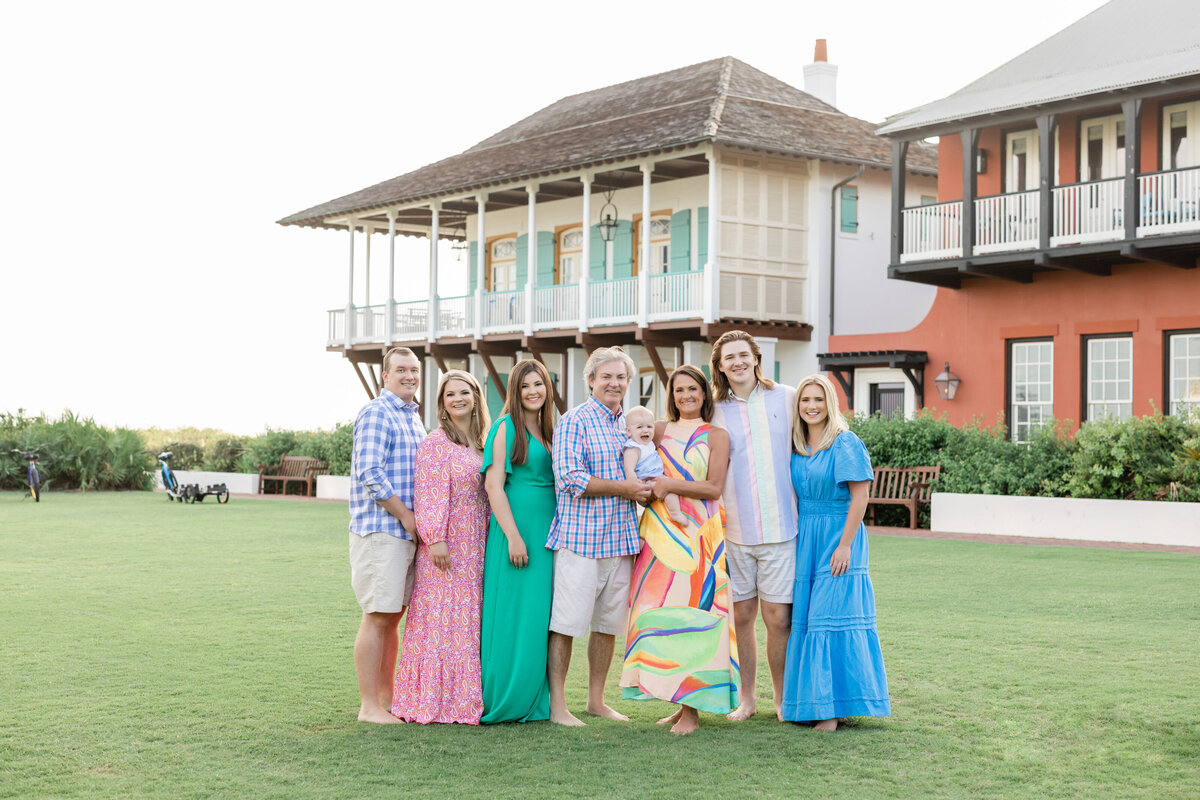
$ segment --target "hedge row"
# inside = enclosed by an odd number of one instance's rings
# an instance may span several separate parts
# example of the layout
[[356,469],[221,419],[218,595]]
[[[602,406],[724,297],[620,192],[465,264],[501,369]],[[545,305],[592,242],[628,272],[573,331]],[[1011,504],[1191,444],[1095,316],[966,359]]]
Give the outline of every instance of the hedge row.
[[178,470],[206,470],[220,472],[257,472],[260,465],[278,464],[281,455],[308,456],[317,458],[330,464],[330,475],[349,475],[353,440],[353,423],[339,423],[331,430],[303,431],[271,430],[256,436],[246,437],[227,434],[201,436],[188,436],[189,429],[173,432],[180,438],[172,440],[167,436],[159,436],[167,440],[159,446],[173,453],[172,466]]
[[110,429],[98,425],[89,418],[79,417],[68,411],[55,421],[44,416],[26,416],[22,409],[13,414],[0,411],[0,489],[20,489],[26,485],[26,462],[10,451],[14,449],[31,450],[40,445],[38,470],[44,488],[88,490],[148,489],[152,486],[151,475],[153,462],[144,452],[143,439],[137,431],[122,428]]

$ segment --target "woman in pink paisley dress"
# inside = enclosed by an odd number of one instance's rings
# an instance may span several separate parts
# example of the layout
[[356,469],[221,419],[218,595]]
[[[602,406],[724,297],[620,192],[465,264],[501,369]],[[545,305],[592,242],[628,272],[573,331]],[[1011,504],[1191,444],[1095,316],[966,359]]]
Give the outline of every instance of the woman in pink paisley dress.
[[480,471],[484,438],[490,423],[477,380],[467,373],[452,369],[441,378],[437,396],[439,427],[420,444],[416,455],[414,507],[419,536],[413,589],[394,685],[392,714],[404,721],[479,724],[483,712],[480,663],[480,633],[484,553],[490,510]]

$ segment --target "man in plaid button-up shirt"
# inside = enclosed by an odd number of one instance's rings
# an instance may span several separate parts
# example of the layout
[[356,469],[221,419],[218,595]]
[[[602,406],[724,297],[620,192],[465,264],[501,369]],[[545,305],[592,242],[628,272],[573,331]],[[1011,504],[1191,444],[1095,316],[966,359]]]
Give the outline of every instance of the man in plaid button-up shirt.
[[349,537],[352,586],[363,613],[353,649],[361,703],[358,720],[377,723],[399,723],[390,713],[393,680],[399,643],[398,624],[411,592],[416,526],[413,508],[415,453],[425,434],[415,399],[420,387],[420,362],[409,348],[397,347],[387,351],[382,368],[383,391],[362,408],[355,422],[350,505],[351,520]]
[[638,374],[631,358],[619,347],[594,350],[585,367],[585,378],[592,394],[583,404],[565,413],[555,429],[553,455],[558,505],[546,546],[554,552],[554,591],[549,648],[550,720],[563,725],[583,725],[566,707],[564,689],[574,637],[585,635],[590,627],[588,713],[620,720],[628,719],[604,702],[604,677],[612,660],[616,635],[625,629],[633,555],[640,550],[635,502],[648,502],[652,485],[642,480],[625,480],[620,453],[625,439],[622,403],[631,379]]

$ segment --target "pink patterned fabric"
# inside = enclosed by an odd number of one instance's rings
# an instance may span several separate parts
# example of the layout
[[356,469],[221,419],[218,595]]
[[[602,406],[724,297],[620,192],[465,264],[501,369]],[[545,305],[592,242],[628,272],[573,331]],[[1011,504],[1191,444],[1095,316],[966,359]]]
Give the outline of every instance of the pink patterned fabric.
[[[478,724],[483,713],[480,662],[480,638],[483,565],[490,510],[480,472],[482,456],[470,448],[453,444],[440,428],[427,436],[417,450],[415,476],[415,512],[420,540],[416,554],[414,586],[395,678],[392,712],[396,717],[423,724],[428,722]],[[446,541],[451,559],[451,570],[443,572],[433,565],[428,544]]]

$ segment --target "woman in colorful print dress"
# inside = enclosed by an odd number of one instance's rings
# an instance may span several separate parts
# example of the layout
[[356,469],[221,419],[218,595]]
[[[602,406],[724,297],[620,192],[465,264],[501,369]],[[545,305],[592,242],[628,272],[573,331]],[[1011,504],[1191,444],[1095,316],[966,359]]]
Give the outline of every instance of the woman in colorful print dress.
[[547,667],[548,633],[552,602],[553,552],[544,548],[557,505],[551,455],[553,426],[552,383],[546,367],[534,359],[517,362],[510,373],[503,415],[493,424],[485,445],[482,468],[492,512],[485,554],[482,623],[480,646],[484,713],[482,723],[545,720],[549,718]]
[[482,713],[479,646],[484,547],[490,511],[480,472],[483,437],[489,423],[478,382],[469,374],[454,369],[442,376],[437,395],[439,427],[424,439],[416,454],[414,507],[419,539],[415,562],[414,586],[394,685],[392,715],[407,721],[479,724]]
[[886,678],[876,626],[874,593],[868,571],[868,540],[862,523],[873,473],[866,447],[848,428],[839,411],[837,397],[829,380],[817,374],[804,378],[797,390],[797,413],[793,431],[792,480],[799,502],[799,527],[791,633],[788,640],[781,718],[792,721],[814,721],[816,730],[835,731],[841,718],[853,716],[886,716],[891,713]]
[[[713,407],[707,379],[697,368],[686,364],[673,372],[668,385],[668,423],[657,422],[656,437],[665,468],[664,477],[655,480],[654,501],[641,516],[640,533],[644,543],[633,571],[626,652],[621,683],[624,699],[661,699],[681,705],[677,712],[659,722],[674,723],[671,732],[684,735],[699,728],[699,711],[726,714],[737,706],[738,673],[724,545],[724,510],[719,502],[729,458],[728,433],[710,424]],[[677,493],[687,524],[681,528],[671,520],[661,498],[668,493]]]

